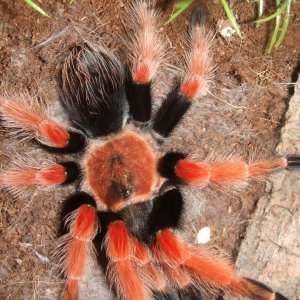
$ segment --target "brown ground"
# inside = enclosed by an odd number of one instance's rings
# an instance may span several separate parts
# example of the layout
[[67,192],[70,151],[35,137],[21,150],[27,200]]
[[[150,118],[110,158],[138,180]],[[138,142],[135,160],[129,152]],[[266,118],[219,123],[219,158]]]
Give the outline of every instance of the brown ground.
[[[194,105],[180,128],[175,131],[166,148],[184,149],[193,153],[202,158],[212,154],[221,155],[236,153],[247,158],[271,156],[275,147],[277,134],[282,123],[290,88],[289,84],[293,80],[300,53],[300,2],[296,3],[292,12],[289,30],[282,46],[270,55],[264,54],[269,28],[268,24],[257,27],[251,22],[255,17],[255,4],[240,1],[234,6],[243,34],[242,41],[235,36],[226,40],[216,33],[214,57],[216,68],[212,94],[201,102]],[[32,95],[37,93],[48,100],[55,100],[55,65],[63,56],[63,52],[73,41],[71,25],[75,25],[89,32],[92,38],[103,37],[107,45],[115,50],[121,44],[115,41],[124,36],[122,17],[129,2],[120,0],[116,1],[79,0],[70,6],[67,1],[49,1],[42,3],[43,8],[50,13],[51,18],[42,17],[24,5],[22,1],[0,0],[0,76],[2,85],[17,94],[27,89]],[[58,229],[60,221],[59,214],[63,199],[72,191],[73,187],[66,187],[51,193],[39,195],[33,199],[17,200],[6,194],[2,194],[0,220],[1,239],[0,248],[0,299],[55,299],[61,286],[61,278],[51,273],[54,262],[52,256],[55,249]],[[264,191],[264,185],[256,183],[242,193],[220,192],[201,193],[206,204],[202,210],[201,218],[194,219],[191,213],[192,208],[185,213],[191,217],[186,223],[191,229],[186,234],[192,241],[201,226],[210,226],[212,230],[212,244],[221,249],[225,254],[235,258],[246,227],[249,221],[257,199]],[[174,62],[180,62],[180,54],[184,45],[183,39],[189,22],[189,11],[163,30],[168,36],[168,45],[176,55]],[[6,164],[17,151],[24,155],[34,147],[31,143],[18,142],[7,140],[8,135],[4,130],[1,134],[2,163]],[[218,21],[226,19],[218,1],[208,1],[209,24],[216,30]],[[199,199],[199,192],[186,190],[185,195]],[[163,14],[166,19],[171,14],[171,5],[167,5]],[[39,156],[49,158],[53,156],[39,154]]]

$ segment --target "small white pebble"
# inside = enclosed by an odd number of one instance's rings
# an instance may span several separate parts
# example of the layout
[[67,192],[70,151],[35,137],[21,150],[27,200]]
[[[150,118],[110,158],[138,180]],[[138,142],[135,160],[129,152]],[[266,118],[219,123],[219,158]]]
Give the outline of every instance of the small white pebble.
[[222,37],[223,36],[225,38],[229,38],[235,33],[235,29],[231,26],[231,24],[229,20],[219,20],[218,23],[219,31]]
[[231,37],[235,32],[235,30],[231,27],[230,26],[223,28],[220,32],[220,34],[224,37]]
[[197,234],[197,243],[199,244],[203,244],[207,243],[210,239],[210,235],[211,231],[209,227],[204,227],[200,229]]
[[42,255],[38,252],[35,250],[33,250],[33,251],[40,260],[45,263],[50,263],[49,259],[48,258],[48,257]]
[[32,246],[32,244],[30,243],[19,242],[19,245],[22,247],[27,248],[31,248]]

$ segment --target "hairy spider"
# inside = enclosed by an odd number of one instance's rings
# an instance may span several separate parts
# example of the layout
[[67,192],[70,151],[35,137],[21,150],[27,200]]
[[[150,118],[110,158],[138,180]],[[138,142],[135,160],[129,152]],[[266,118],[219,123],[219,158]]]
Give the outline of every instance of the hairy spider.
[[163,58],[164,48],[158,33],[158,13],[145,1],[135,2],[129,27],[132,28],[130,62],[127,67],[113,54],[103,46],[95,46],[87,42],[79,43],[72,47],[62,66],[59,80],[60,102],[72,125],[72,129],[66,129],[40,110],[13,99],[2,97],[0,102],[2,117],[7,127],[16,128],[22,133],[34,137],[45,150],[63,153],[79,153],[80,159],[47,166],[30,167],[22,165],[17,168],[2,171],[0,181],[2,187],[15,193],[20,194],[34,186],[47,187],[80,181],[80,188],[68,201],[72,203],[73,210],[67,217],[66,225],[68,232],[61,238],[60,262],[65,278],[65,288],[62,299],[77,299],[79,284],[89,259],[95,256],[93,241],[100,231],[106,255],[108,280],[116,292],[118,299],[203,299],[203,293],[207,290],[216,292],[228,290],[234,293],[266,300],[287,299],[280,294],[273,292],[269,287],[255,280],[235,275],[233,266],[224,259],[202,246],[187,244],[177,232],[184,205],[188,205],[188,199],[184,200],[181,191],[183,184],[200,188],[234,185],[254,177],[262,177],[270,172],[290,166],[299,166],[300,157],[278,157],[249,164],[244,161],[213,163],[192,160],[187,154],[174,151],[170,151],[162,155],[159,150],[160,146],[182,119],[194,100],[207,94],[212,66],[210,51],[212,39],[204,27],[202,9],[197,9],[193,15],[190,33],[190,51],[186,56],[186,71],[183,79],[174,86],[152,118],[152,84]]

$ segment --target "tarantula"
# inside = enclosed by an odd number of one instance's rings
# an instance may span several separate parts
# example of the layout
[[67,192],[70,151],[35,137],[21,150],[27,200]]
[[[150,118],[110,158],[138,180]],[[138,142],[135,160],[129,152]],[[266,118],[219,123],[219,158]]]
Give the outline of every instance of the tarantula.
[[34,138],[44,149],[60,153],[79,153],[80,160],[33,168],[25,166],[2,171],[0,179],[1,187],[19,193],[33,186],[42,187],[70,183],[80,179],[80,189],[70,199],[74,208],[65,221],[68,232],[62,237],[62,247],[60,251],[60,262],[65,278],[65,288],[62,299],[77,299],[79,284],[89,258],[95,256],[93,241],[100,231],[107,259],[108,280],[114,288],[118,298],[130,300],[137,299],[203,299],[203,291],[210,290],[216,292],[226,290],[245,296],[256,297],[266,300],[287,299],[280,294],[273,292],[269,287],[255,280],[236,276],[232,265],[202,246],[188,244],[176,232],[184,206],[189,200],[184,201],[181,191],[182,185],[191,185],[201,188],[216,185],[233,185],[253,177],[262,177],[272,171],[300,165],[299,157],[278,157],[250,164],[243,161],[212,163],[191,160],[186,153],[170,152],[160,155],[157,150],[182,119],[194,100],[207,93],[212,66],[210,51],[212,38],[204,26],[202,10],[198,9],[194,12],[191,23],[190,36],[191,51],[186,55],[186,73],[182,80],[176,84],[152,118],[152,84],[162,60],[163,46],[158,31],[158,13],[145,1],[137,1],[134,6],[130,27],[132,31],[130,46],[130,63],[125,67],[117,57],[103,46],[95,46],[87,42],[78,43],[72,47],[61,68],[59,79],[60,102],[73,128],[68,130],[42,112],[21,102],[1,97],[0,106],[4,124]]

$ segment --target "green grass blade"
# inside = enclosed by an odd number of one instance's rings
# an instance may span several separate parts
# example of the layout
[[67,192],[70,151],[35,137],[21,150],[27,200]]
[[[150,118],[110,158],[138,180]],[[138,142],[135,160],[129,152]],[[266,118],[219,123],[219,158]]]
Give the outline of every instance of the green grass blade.
[[258,24],[266,22],[271,20],[275,18],[279,15],[281,15],[282,11],[286,8],[287,2],[286,0],[286,2],[280,5],[275,13],[267,17],[260,19],[256,21],[254,21]]
[[31,0],[24,0],[26,4],[27,4],[32,8],[44,16],[49,17],[50,17],[45,11]]
[[175,3],[174,8],[176,8],[176,9],[172,14],[165,24],[166,25],[172,22],[173,21],[189,7],[194,1],[195,0],[182,0]]
[[283,25],[281,33],[274,47],[277,48],[280,46],[284,38],[288,27],[290,16],[290,12],[291,8],[292,0],[287,0],[286,3],[287,3],[285,15],[283,21]]
[[220,0],[226,14],[231,23],[237,34],[238,34],[241,39],[242,36],[239,27],[233,14],[226,0]]
[[[282,15],[277,15],[276,17],[274,30],[273,32],[269,46],[267,50],[267,54],[270,54],[276,42],[278,33],[279,31],[281,16]],[[276,3],[277,9],[280,5],[280,0],[276,0]]]

